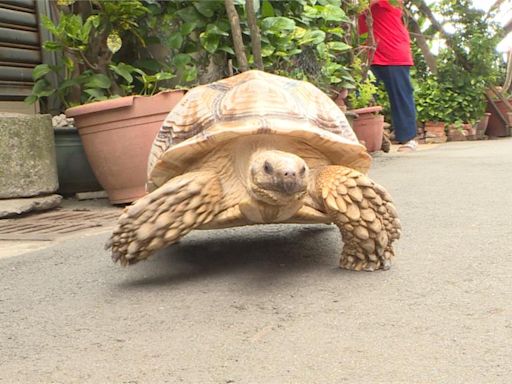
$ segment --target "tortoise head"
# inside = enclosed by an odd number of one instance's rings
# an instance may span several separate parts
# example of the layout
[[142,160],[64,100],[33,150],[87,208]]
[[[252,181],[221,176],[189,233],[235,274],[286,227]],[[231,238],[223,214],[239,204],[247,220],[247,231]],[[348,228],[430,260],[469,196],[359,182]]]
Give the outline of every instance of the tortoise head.
[[276,150],[262,150],[253,154],[250,160],[249,171],[249,191],[256,200],[272,205],[285,205],[303,198],[307,189],[307,183],[309,171],[307,164],[303,159],[294,154]]

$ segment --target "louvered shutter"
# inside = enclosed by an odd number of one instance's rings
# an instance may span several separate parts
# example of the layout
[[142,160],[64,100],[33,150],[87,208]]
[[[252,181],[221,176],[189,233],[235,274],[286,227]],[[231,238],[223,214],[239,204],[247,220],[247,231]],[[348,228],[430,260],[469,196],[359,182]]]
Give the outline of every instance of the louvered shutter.
[[0,100],[21,100],[29,94],[33,85],[32,74],[33,68],[42,61],[38,23],[37,5],[35,0],[5,0],[0,2]]

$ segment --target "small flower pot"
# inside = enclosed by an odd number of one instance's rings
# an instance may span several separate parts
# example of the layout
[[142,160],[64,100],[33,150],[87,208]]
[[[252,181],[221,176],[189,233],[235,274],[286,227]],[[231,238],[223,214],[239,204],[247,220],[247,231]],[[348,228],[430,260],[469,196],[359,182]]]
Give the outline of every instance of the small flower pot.
[[352,127],[359,141],[363,142],[369,152],[379,151],[382,147],[384,120],[384,116],[379,113],[382,109],[381,105],[380,106],[369,107],[352,110],[350,112],[355,114],[358,116],[353,120]]
[[485,138],[485,133],[487,128],[491,113],[486,112],[480,119],[476,124],[476,138],[480,140],[484,138]]
[[447,141],[447,137],[445,131],[445,122],[437,122],[427,121],[424,126],[425,134],[425,143],[430,144],[439,143],[443,143]]
[[461,129],[453,127],[449,127],[448,129],[447,140],[450,141],[466,141],[467,139],[467,133],[468,132],[463,129]]
[[88,162],[80,137],[76,128],[71,127],[67,128],[54,128],[57,165],[59,184],[58,192],[63,195],[71,195],[80,192],[98,191],[102,189],[95,176]]
[[[488,136],[495,137],[499,137],[510,136],[510,127],[512,124],[511,117],[512,117],[512,112],[502,100],[493,100],[494,105],[490,102],[488,102],[487,107],[487,111],[491,114],[489,118],[488,124],[485,133]],[[507,122],[502,121],[497,112],[498,109],[506,119],[508,118]],[[512,98],[508,98],[508,102],[512,105]],[[510,118],[507,113],[511,113],[511,116]]]

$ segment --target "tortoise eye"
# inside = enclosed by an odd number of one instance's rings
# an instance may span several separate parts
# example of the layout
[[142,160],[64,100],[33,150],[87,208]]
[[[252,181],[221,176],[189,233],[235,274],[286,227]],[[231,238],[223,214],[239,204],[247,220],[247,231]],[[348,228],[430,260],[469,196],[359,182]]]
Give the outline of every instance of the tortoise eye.
[[268,174],[272,174],[273,170],[273,169],[269,162],[267,161],[265,161],[264,166],[264,171]]
[[304,175],[306,171],[306,167],[304,166],[303,166],[300,172],[301,176],[303,176]]

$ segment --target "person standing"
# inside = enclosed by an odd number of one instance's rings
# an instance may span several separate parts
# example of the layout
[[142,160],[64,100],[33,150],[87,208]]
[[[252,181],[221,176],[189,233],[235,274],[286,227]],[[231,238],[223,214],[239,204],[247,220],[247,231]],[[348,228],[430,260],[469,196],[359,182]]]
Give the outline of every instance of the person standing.
[[376,47],[371,63],[371,69],[378,81],[383,83],[389,98],[391,111],[392,124],[396,140],[401,144],[398,151],[413,151],[417,149],[416,134],[416,112],[413,91],[410,78],[410,67],[414,65],[410,45],[410,36],[402,20],[402,14],[401,1],[395,6],[387,0],[371,0],[369,9],[359,16],[359,34],[367,33],[366,15],[370,10],[373,20],[373,31]]

